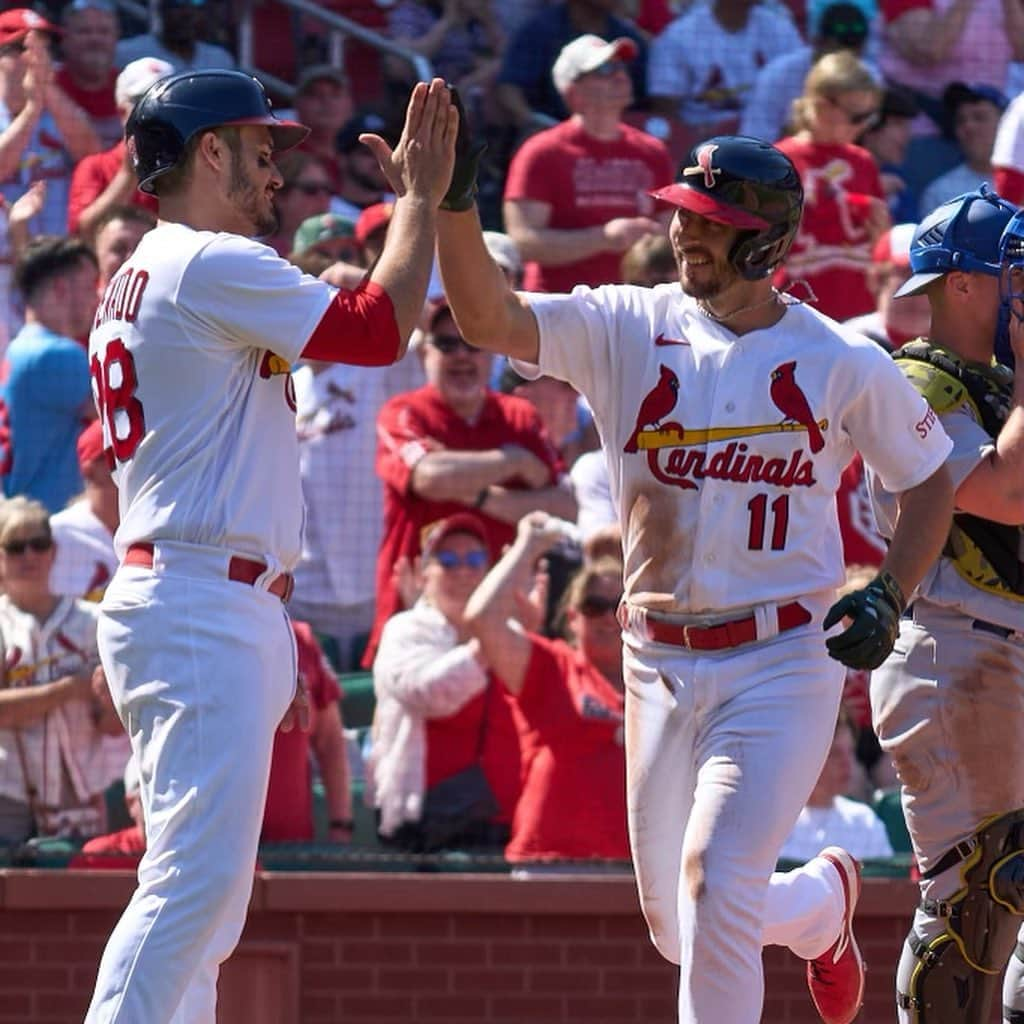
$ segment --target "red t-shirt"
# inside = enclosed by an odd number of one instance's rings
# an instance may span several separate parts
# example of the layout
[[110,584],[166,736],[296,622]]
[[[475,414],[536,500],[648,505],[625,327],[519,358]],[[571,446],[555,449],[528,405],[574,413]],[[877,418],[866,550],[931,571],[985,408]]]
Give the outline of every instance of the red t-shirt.
[[513,715],[511,699],[503,686],[490,677],[486,689],[452,715],[426,720],[426,784],[428,788],[471,766],[479,759],[481,766],[499,806],[498,822],[510,824],[519,798],[521,782],[520,738]]
[[[409,487],[413,469],[421,457],[432,450],[485,451],[513,443],[529,450],[550,467],[552,485],[564,475],[565,466],[549,438],[533,405],[524,399],[490,391],[476,420],[470,423],[452,411],[435,387],[430,385],[395,396],[384,404],[378,416],[376,470],[384,483],[384,530],[376,568],[376,617],[364,663],[371,666],[383,624],[403,606],[391,579],[395,562],[403,555],[411,559],[421,552],[421,534],[424,527],[454,513],[466,511],[466,506],[454,501],[433,501],[414,494]],[[491,553],[495,559],[515,535],[515,526],[480,514],[488,530]],[[503,484],[514,488],[522,486],[522,481],[514,477]]]
[[[802,279],[807,281],[817,298],[816,309],[840,321],[874,311],[875,303],[867,284],[867,271],[871,264],[872,243],[865,228],[870,197],[885,198],[877,164],[868,151],[856,145],[820,144],[789,137],[774,144],[795,163],[800,174],[805,194],[805,204],[800,229],[784,265],[776,275],[776,286],[784,288]],[[797,297],[805,297],[802,289],[796,288]]]
[[628,859],[625,765],[623,742],[624,696],[580,653],[561,641],[530,635],[533,647],[523,689],[513,705],[521,737],[524,783],[505,857],[510,861],[567,858],[597,858]]
[[123,130],[120,114],[116,104],[115,91],[116,81],[119,73],[116,68],[110,70],[106,83],[98,89],[84,89],[75,82],[66,68],[62,66],[55,74],[55,81],[65,94],[88,114],[102,142],[106,145],[111,145],[123,136]]
[[[311,772],[309,758],[311,734],[295,727],[290,732],[275,732],[261,840],[269,842],[292,841],[308,841],[314,838]],[[304,679],[309,696],[311,711],[311,732],[315,727],[316,715],[341,698],[341,689],[309,625],[293,620],[292,626],[297,648],[298,673]]]
[[96,837],[86,842],[78,854],[73,857],[67,866],[71,869],[108,869],[123,870],[136,868],[146,849],[145,834],[134,824],[120,831]]
[[875,523],[875,516],[871,509],[871,498],[864,475],[864,464],[858,452],[846,468],[839,480],[839,489],[836,493],[836,510],[839,514],[839,532],[843,539],[843,564],[848,565],[881,565],[886,551],[886,544]]
[[[124,142],[120,141],[107,151],[85,157],[76,165],[71,178],[68,205],[68,230],[71,234],[77,231],[82,212],[100,196],[116,175],[124,160]],[[159,210],[157,198],[135,189],[131,202],[155,213]]]
[[[616,140],[598,140],[584,132],[577,122],[571,119],[528,138],[511,160],[505,190],[505,200],[527,200],[545,203],[550,207],[549,228],[561,230],[580,229],[602,225],[615,218],[655,215],[655,202],[648,191],[671,182],[674,176],[670,153],[661,141],[624,122]],[[571,264],[551,267],[528,261],[525,266],[524,287],[528,291],[569,292],[576,284],[597,285],[621,282],[621,253],[603,252]]]

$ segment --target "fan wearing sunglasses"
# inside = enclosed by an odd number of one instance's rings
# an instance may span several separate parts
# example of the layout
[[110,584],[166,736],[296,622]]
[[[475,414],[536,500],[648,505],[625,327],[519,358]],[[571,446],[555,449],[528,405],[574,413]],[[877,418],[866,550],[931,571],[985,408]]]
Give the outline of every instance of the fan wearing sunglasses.
[[867,278],[874,242],[892,225],[878,165],[869,152],[854,142],[878,116],[882,92],[870,70],[850,51],[842,50],[820,57],[808,74],[802,95],[794,102],[792,119],[797,133],[780,141],[776,146],[792,160],[800,174],[806,198],[801,226],[784,267],[777,272],[776,285],[791,288],[803,280],[814,293],[818,310],[840,321],[873,312],[874,300]]
[[102,735],[123,732],[107,701],[101,704],[92,687],[92,672],[97,663],[95,606],[53,593],[48,582],[56,551],[46,509],[40,502],[18,496],[0,504],[0,566],[5,592],[0,598],[0,642],[4,666],[0,687],[0,755],[6,766],[0,778],[0,844],[21,842],[32,836],[75,834],[84,838],[102,832],[105,826],[103,792],[112,779],[103,771]]
[[523,758],[523,787],[505,856],[511,863],[555,862],[567,859],[627,860],[629,856],[626,819],[623,732],[624,696],[621,631],[616,615],[622,592],[622,562],[608,557],[583,564],[563,595],[564,639],[550,639],[535,632],[544,609],[543,575],[537,580],[537,561],[564,536],[564,523],[538,511],[521,518],[513,544],[475,590],[465,610],[466,627],[514,700]]
[[[519,740],[505,693],[490,674],[478,640],[471,638],[465,623],[466,603],[491,566],[486,527],[480,518],[464,511],[438,521],[426,528],[419,572],[420,597],[409,610],[398,613],[385,624],[374,668],[375,709],[369,770],[379,817],[379,832],[383,840],[413,850],[486,846],[500,851],[506,841],[519,792]],[[431,818],[439,786],[478,765],[493,797],[493,806],[438,841],[436,821]]]
[[327,169],[318,157],[301,150],[294,150],[279,157],[277,164],[284,182],[274,195],[274,206],[277,213],[278,224],[277,231],[263,240],[283,256],[287,256],[292,250],[295,234],[301,224],[310,217],[328,213],[332,192],[331,179]]

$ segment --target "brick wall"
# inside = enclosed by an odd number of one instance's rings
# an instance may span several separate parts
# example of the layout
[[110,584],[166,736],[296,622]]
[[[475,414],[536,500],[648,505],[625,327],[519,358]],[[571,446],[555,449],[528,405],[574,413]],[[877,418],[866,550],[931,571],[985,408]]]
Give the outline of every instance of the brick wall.
[[[525,1024],[673,1024],[675,974],[651,948],[638,913],[632,880],[628,877],[516,880],[502,875],[308,874],[259,874],[242,943],[222,972],[219,1024],[445,1024],[501,1022]],[[0,871],[0,1023],[80,1024],[104,941],[133,886],[132,877],[111,873]],[[862,1024],[892,1024],[892,970],[916,897],[909,881],[868,879],[858,917],[858,937],[871,967]],[[765,1024],[813,1024],[818,1020],[806,993],[803,963],[783,949],[768,949],[765,956],[767,983]]]

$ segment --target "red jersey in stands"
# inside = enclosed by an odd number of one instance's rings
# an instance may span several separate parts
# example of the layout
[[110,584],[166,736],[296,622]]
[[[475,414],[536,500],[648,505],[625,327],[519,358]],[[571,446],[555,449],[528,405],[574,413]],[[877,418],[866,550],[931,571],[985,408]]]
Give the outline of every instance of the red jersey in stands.
[[66,67],[61,67],[55,74],[55,82],[72,100],[88,114],[104,146],[110,146],[123,137],[123,128],[115,97],[116,80],[119,73],[118,69],[111,69],[105,84],[97,89],[85,89],[74,81]]
[[[840,321],[873,311],[875,303],[867,284],[867,271],[870,266],[873,241],[865,226],[872,197],[884,200],[884,192],[877,165],[868,151],[856,145],[821,144],[789,137],[774,144],[796,164],[805,192],[805,205],[799,232],[783,266],[776,274],[776,285],[784,289],[802,279],[807,281],[817,298],[814,308]],[[793,292],[799,298],[805,298],[802,288]]]
[[624,696],[580,653],[561,641],[530,635],[533,647],[522,690],[512,706],[520,729],[524,784],[505,857],[510,861],[574,858],[628,859],[623,736]]
[[843,549],[844,565],[856,565],[880,566],[888,547],[878,531],[865,478],[862,458],[857,453],[842,474],[836,496],[838,517]]
[[261,839],[266,842],[309,841],[314,838],[314,828],[310,755],[310,735],[316,724],[316,716],[341,698],[341,689],[309,625],[293,620],[292,627],[296,643],[298,674],[305,684],[309,699],[311,714],[310,733],[294,727],[287,733],[278,729],[275,733]]
[[510,824],[520,795],[521,777],[520,738],[512,712],[512,701],[504,687],[490,678],[486,689],[449,717],[426,719],[426,769],[425,782],[428,789],[479,761],[499,807],[496,822]]
[[[435,387],[427,385],[419,389],[397,395],[384,404],[378,416],[376,469],[384,484],[384,532],[377,563],[376,582],[376,617],[364,663],[371,666],[383,624],[403,607],[392,578],[395,562],[403,555],[411,560],[421,552],[421,533],[426,526],[442,518],[466,510],[466,505],[453,501],[435,501],[419,497],[409,488],[413,470],[419,459],[432,450],[485,451],[513,444],[526,448],[550,467],[552,485],[564,475],[565,466],[549,439],[532,404],[523,399],[489,391],[478,417],[471,423],[452,411]],[[515,538],[515,526],[481,514],[488,531],[491,556],[497,559],[503,547]],[[523,484],[515,477],[503,484],[516,489]]]
[[[561,230],[583,229],[602,225],[615,218],[655,215],[655,203],[647,191],[673,181],[674,175],[670,153],[661,141],[623,122],[616,140],[599,140],[587,134],[572,118],[529,138],[512,158],[505,189],[505,200],[524,200],[543,203],[551,208],[547,228]],[[525,265],[524,290],[569,293],[577,283],[593,286],[620,282],[621,253],[603,252],[569,264],[554,267],[528,261]]]
[[[105,190],[114,178],[124,161],[125,145],[121,140],[111,148],[103,152],[85,157],[76,166],[73,172],[70,186],[68,208],[68,232],[76,233],[81,215]],[[131,201],[135,204],[156,213],[158,209],[157,198],[135,189]]]

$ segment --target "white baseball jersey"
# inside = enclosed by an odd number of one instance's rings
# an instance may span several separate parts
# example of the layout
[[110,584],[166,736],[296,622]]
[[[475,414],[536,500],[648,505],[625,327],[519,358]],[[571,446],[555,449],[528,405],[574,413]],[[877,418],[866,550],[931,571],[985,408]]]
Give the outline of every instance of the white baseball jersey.
[[680,119],[688,125],[697,126],[733,117],[738,118],[749,99],[758,71],[774,58],[800,48],[804,43],[786,8],[756,4],[751,7],[746,24],[737,31],[727,31],[717,20],[710,5],[698,4],[670,24],[651,44],[648,65],[648,91],[651,96],[681,97]]
[[81,500],[51,517],[50,524],[56,547],[55,558],[50,577],[50,589],[55,594],[98,601],[117,568],[118,560],[111,533],[93,512],[87,500]]
[[[109,784],[109,767],[103,750],[102,737],[94,725],[90,701],[75,698],[19,730],[29,776],[43,807],[64,808],[82,805]],[[96,606],[67,598],[63,598],[46,622],[41,625],[33,616],[17,609],[6,596],[0,596],[0,629],[5,685],[13,688],[33,686],[51,682],[68,675],[91,672],[99,660],[96,647]],[[27,803],[25,778],[14,730],[0,729],[0,795]]]
[[293,267],[262,244],[237,235],[197,232],[182,224],[162,224],[144,237],[129,261],[111,281],[100,304],[90,338],[90,361],[94,395],[104,426],[104,442],[115,455],[121,522],[115,541],[119,556],[134,542],[161,540],[220,547],[259,558],[289,571],[299,558],[303,517],[290,364],[296,360],[335,294],[335,289]]
[[992,153],[991,163],[993,167],[1009,168],[1024,173],[1024,93],[1020,93],[1009,105],[1001,116]]
[[831,590],[845,578],[835,499],[841,473],[856,449],[896,494],[926,480],[943,462],[952,447],[936,418],[889,357],[875,344],[805,306],[792,304],[775,326],[738,337],[703,314],[675,283],[649,289],[620,286],[575,290],[572,296],[528,296],[540,327],[540,372],[571,382],[591,404],[609,465],[611,489],[623,531],[627,596],[632,603],[655,610],[702,614]]

